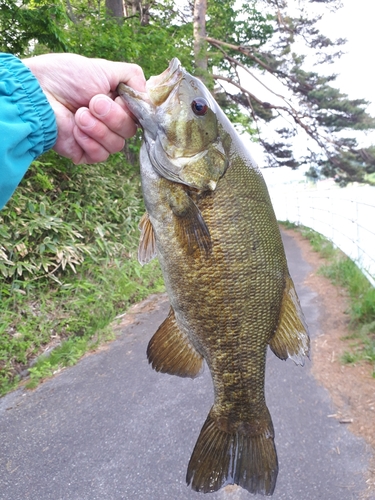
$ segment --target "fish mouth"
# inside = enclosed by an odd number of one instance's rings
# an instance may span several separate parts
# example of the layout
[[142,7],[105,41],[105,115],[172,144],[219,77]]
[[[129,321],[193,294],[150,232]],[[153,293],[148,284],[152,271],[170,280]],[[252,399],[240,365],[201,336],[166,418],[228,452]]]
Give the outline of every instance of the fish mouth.
[[117,88],[117,92],[126,102],[135,100],[140,101],[152,106],[158,106],[166,101],[171,92],[182,79],[184,75],[184,71],[178,58],[173,58],[170,62],[168,68],[159,75],[150,77],[146,84],[146,92],[140,92],[130,87],[123,83],[120,83]]
[[157,76],[153,76],[146,82],[146,88],[149,98],[154,106],[158,106],[164,103],[167,99],[172,91],[181,81],[184,75],[184,71],[178,58],[173,58],[170,62],[168,68],[164,72]]
[[126,104],[129,111],[136,122],[145,130],[150,131],[152,136],[156,134],[156,123],[152,123],[156,110],[156,107],[161,105],[167,100],[171,93],[181,81],[184,76],[184,70],[181,66],[180,62],[177,58],[173,58],[170,62],[168,67],[164,72],[157,76],[152,76],[146,83],[146,92],[140,92],[122,83],[118,84],[117,91]]
[[157,123],[154,119],[155,113],[155,107],[152,103],[147,93],[148,92],[139,92],[128,86],[121,82],[116,89],[119,95],[125,103],[129,114],[130,114],[136,123],[145,131],[149,131],[152,136],[155,140],[157,132]]

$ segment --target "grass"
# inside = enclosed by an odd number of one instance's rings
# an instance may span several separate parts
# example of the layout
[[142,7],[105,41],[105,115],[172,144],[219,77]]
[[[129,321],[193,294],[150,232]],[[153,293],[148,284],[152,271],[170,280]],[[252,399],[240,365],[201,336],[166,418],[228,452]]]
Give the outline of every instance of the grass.
[[26,295],[16,294],[1,304],[2,330],[0,337],[0,362],[2,366],[0,373],[0,394],[4,394],[16,386],[20,380],[19,373],[25,370],[29,365],[50,343],[59,345],[48,357],[42,356],[33,367],[28,369],[30,380],[28,387],[35,387],[38,381],[66,366],[72,365],[89,349],[96,347],[100,342],[112,339],[113,335],[110,325],[116,315],[125,311],[133,303],[143,299],[150,294],[164,290],[163,282],[157,260],[142,268],[133,257],[121,264],[107,263],[98,267],[88,260],[79,273],[71,275],[69,281],[64,281],[62,287],[51,282],[48,287],[43,283],[28,291]]
[[[165,289],[157,259],[142,268],[137,261],[136,254],[139,236],[138,223],[144,209],[140,188],[140,179],[136,168],[126,164],[122,156],[116,156],[109,162],[95,166],[74,166],[55,156],[34,165],[10,202],[0,214],[0,316],[0,396],[5,394],[16,387],[27,374],[27,387],[35,387],[39,381],[76,362],[88,350],[113,337],[112,322],[117,315],[124,312],[133,303]],[[42,355],[51,346],[55,348],[47,355]]]
[[299,226],[289,223],[282,223],[285,227],[297,229],[305,238],[309,240],[313,249],[318,252],[325,258],[326,262],[319,270],[320,273],[330,279],[333,284],[343,287],[347,290],[350,301],[350,305],[349,312],[351,320],[350,324],[351,334],[343,339],[349,341],[349,350],[345,351],[342,357],[342,363],[356,363],[362,361],[369,362],[373,367],[373,376],[375,379],[375,290],[361,271],[354,262],[333,246],[331,242],[317,232],[303,226]]

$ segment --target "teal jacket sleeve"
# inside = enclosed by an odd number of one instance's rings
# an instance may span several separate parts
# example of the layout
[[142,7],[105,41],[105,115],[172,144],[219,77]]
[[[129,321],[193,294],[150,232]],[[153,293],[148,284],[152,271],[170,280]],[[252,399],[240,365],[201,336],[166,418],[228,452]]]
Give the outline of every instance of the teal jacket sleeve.
[[32,161],[55,144],[57,137],[57,128],[54,113],[37,80],[28,68],[17,58],[10,54],[0,53],[0,209],[7,203]]

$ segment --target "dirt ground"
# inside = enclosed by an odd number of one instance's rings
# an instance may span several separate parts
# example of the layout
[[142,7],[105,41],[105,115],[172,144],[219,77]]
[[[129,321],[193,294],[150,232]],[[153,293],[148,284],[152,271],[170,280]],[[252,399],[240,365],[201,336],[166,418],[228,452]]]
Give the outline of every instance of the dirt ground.
[[298,231],[284,230],[292,236],[300,248],[304,259],[312,266],[312,270],[304,283],[317,293],[317,299],[320,313],[319,322],[321,330],[317,338],[313,339],[311,350],[312,371],[317,381],[329,391],[336,408],[336,412],[330,416],[337,419],[344,425],[348,425],[351,431],[365,440],[373,455],[367,480],[369,496],[375,493],[375,380],[372,376],[372,367],[369,363],[344,365],[339,361],[342,355],[348,348],[350,341],[343,338],[349,334],[348,298],[345,290],[333,285],[329,280],[316,272],[325,261],[318,253],[313,251],[308,240],[304,239]]

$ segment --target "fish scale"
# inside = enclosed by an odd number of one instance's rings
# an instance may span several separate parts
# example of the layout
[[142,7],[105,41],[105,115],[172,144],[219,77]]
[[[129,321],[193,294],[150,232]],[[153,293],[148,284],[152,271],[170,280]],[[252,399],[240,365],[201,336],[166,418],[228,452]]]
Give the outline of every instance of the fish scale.
[[[148,81],[148,95],[138,94],[121,84],[118,91],[143,128],[144,140],[141,151],[141,179],[147,215],[141,224],[143,228],[139,253],[142,264],[157,252],[171,306],[170,314],[151,339],[147,352],[149,361],[156,370],[166,373],[194,377],[200,373],[203,358],[209,367],[214,387],[214,403],[200,433],[188,466],[187,481],[195,491],[210,492],[229,484],[237,484],[251,492],[272,495],[275,488],[278,469],[272,420],[265,401],[264,386],[267,346],[282,359],[289,357],[301,365],[310,348],[307,329],[288,269],[280,233],[263,177],[236,132],[202,83],[187,73],[175,58],[163,74]],[[199,116],[194,115],[195,98],[200,100]]]

